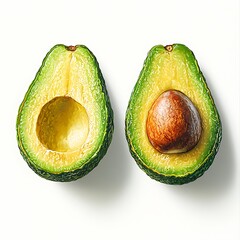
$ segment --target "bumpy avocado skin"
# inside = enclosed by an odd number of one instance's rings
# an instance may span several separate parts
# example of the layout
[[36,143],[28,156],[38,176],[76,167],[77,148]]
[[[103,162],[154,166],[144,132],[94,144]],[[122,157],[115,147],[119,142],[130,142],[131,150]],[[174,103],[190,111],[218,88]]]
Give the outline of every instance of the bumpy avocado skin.
[[[136,84],[133,90],[131,95],[126,113],[125,126],[125,134],[128,144],[131,155],[134,159],[139,167],[151,178],[162,183],[173,185],[180,185],[192,182],[203,175],[206,170],[210,167],[219,149],[222,138],[222,126],[219,114],[213,99],[211,95],[210,91],[208,91],[209,96],[211,99],[212,106],[214,107],[216,115],[218,119],[217,126],[218,132],[217,130],[215,144],[207,158],[201,166],[194,172],[184,176],[177,176],[160,174],[147,166],[143,162],[136,152],[131,141],[130,134],[129,126],[131,125],[131,109],[130,105],[131,103],[131,99],[136,88],[138,84]],[[154,46],[149,52],[147,57],[143,65],[146,66],[150,63],[152,56],[158,47],[159,46]],[[201,76],[202,76],[204,87],[208,89],[206,81],[201,71],[197,61],[192,51],[190,51],[195,60],[195,63]],[[173,44],[172,47],[179,46],[183,46],[189,50],[187,47],[182,44]],[[140,74],[139,79],[142,75],[146,74],[143,68]]]
[[222,137],[222,132],[221,127],[220,127],[216,144],[216,146],[207,160],[198,170],[191,174],[184,176],[185,177],[168,176],[155,172],[142,163],[141,159],[137,156],[134,150],[128,137],[127,130],[126,132],[126,136],[128,143],[130,152],[132,156],[135,160],[137,164],[147,175],[153,179],[166,184],[176,185],[180,185],[188,183],[193,181],[202,176],[206,170],[210,167],[218,151]]
[[[74,181],[86,175],[96,167],[99,163],[106,153],[109,146],[111,142],[114,129],[113,117],[114,117],[108,93],[106,88],[105,81],[101,72],[98,61],[94,55],[85,45],[79,45],[75,47],[79,47],[84,48],[88,50],[94,60],[96,69],[98,70],[98,76],[101,83],[102,88],[102,92],[105,97],[107,112],[108,113],[107,120],[107,125],[106,130],[104,134],[104,139],[102,144],[98,151],[89,159],[87,163],[80,168],[73,171],[58,173],[60,174],[56,174],[49,172],[45,171],[32,163],[28,155],[24,150],[21,144],[20,139],[18,133],[18,129],[20,118],[20,113],[25,101],[25,97],[18,110],[18,115],[16,123],[18,147],[23,158],[31,169],[37,174],[42,177],[48,180],[59,182],[67,182]],[[57,44],[51,49],[46,56],[43,61],[42,66],[44,65],[48,56],[53,50],[59,46],[65,46],[61,44]],[[41,67],[36,75],[35,79],[30,86],[28,92],[31,88],[37,78],[37,77],[40,72],[42,67]]]

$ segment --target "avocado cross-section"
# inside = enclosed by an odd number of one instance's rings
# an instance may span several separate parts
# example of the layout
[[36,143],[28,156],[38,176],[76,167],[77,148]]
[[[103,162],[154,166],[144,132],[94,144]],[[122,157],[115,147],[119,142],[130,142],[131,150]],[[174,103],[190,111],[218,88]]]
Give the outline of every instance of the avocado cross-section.
[[222,129],[219,114],[205,79],[199,67],[196,59],[193,53],[189,48],[182,44],[173,44],[165,46],[159,45],[153,47],[150,51],[146,59],[138,80],[131,95],[126,115],[126,136],[131,154],[140,168],[146,172],[150,177],[161,182],[169,184],[182,184],[190,182],[201,176],[211,165],[219,148],[222,136]]
[[84,176],[97,166],[99,162],[105,154],[108,148],[112,138],[113,128],[113,113],[103,77],[97,61],[92,52],[86,47],[82,45],[72,46],[56,45],[48,53],[27,92],[19,109],[17,120],[17,136],[19,149],[23,157],[31,168],[39,175],[47,179],[55,181],[72,181]]

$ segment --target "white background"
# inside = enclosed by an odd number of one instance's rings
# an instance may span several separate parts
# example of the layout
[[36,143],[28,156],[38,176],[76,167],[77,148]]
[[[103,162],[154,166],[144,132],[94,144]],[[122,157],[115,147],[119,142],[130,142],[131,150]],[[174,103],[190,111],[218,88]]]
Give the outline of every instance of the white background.
[[[22,239],[26,240],[55,239],[138,239],[231,240],[240,239],[239,225],[240,221],[240,185],[239,179],[240,167],[239,140],[240,126],[239,82],[240,78],[239,69],[239,5],[237,0],[208,0],[124,1],[91,0],[81,1],[54,1],[0,0],[0,79],[1,83],[0,142],[1,155],[0,176],[0,239]],[[150,48],[157,44],[166,44],[183,43],[193,50],[210,88],[221,116],[223,127],[223,138],[220,150],[211,168],[199,179],[192,183],[181,186],[169,186],[152,180],[139,169],[130,155],[124,135],[124,118],[129,97]],[[107,154],[97,167],[87,176],[75,182],[69,183],[58,183],[45,180],[34,174],[23,160],[17,148],[15,125],[18,108],[46,53],[57,43],[62,43],[67,45],[84,44],[95,54],[100,64],[108,89],[115,115],[115,130],[113,140]]]

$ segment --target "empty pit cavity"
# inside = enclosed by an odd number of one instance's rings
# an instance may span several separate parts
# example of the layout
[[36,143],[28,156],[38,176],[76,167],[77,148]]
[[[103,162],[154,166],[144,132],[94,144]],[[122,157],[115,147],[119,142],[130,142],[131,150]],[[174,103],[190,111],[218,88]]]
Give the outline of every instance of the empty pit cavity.
[[86,140],[88,135],[89,129],[89,119],[85,108],[71,97],[62,96],[60,97],[56,97],[51,100],[43,106],[40,113],[37,121],[37,125],[36,130],[39,141],[49,150],[60,152],[70,152],[74,151],[79,150]]

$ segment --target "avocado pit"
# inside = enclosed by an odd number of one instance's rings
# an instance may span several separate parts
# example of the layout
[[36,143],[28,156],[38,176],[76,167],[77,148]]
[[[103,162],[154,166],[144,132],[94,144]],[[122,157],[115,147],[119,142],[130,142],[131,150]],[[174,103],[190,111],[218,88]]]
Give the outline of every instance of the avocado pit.
[[162,153],[183,153],[188,151],[194,148],[197,144],[200,138],[202,130],[201,123],[201,119],[197,109],[192,102],[186,95],[179,91],[175,90],[169,90],[164,92],[158,97],[149,110],[146,125],[146,129],[148,138],[153,147],[158,151]]
[[80,149],[86,140],[88,135],[89,127],[89,121],[87,113],[85,108],[79,103],[72,98],[65,96],[56,97],[51,100],[43,106],[38,117],[36,129],[37,135],[40,142],[49,150],[60,152],[71,152]]

